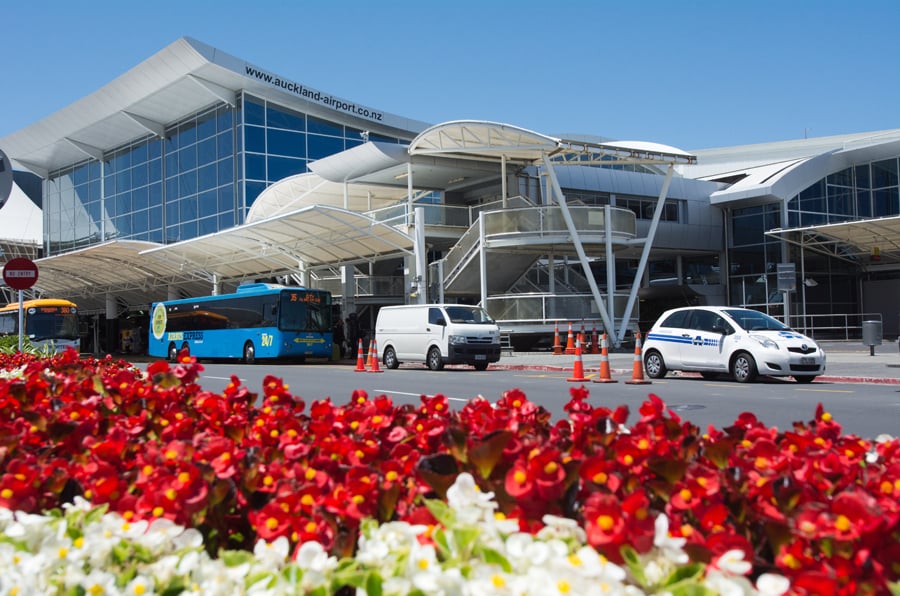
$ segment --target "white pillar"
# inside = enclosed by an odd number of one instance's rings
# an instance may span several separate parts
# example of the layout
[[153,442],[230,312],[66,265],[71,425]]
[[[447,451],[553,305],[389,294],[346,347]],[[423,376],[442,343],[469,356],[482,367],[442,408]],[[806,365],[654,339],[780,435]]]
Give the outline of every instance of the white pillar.
[[426,259],[425,236],[425,208],[420,206],[415,208],[414,214],[415,234],[414,238],[415,272],[414,277],[416,298],[415,303],[422,304],[426,303],[425,289],[426,285]]

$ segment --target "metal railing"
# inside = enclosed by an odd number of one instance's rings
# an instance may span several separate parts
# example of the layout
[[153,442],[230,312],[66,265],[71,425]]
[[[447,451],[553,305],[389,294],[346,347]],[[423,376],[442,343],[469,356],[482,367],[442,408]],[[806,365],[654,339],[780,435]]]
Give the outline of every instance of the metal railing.
[[789,326],[794,329],[814,339],[839,339],[848,340],[862,338],[862,321],[877,321],[882,322],[882,313],[833,313],[831,314],[802,314],[789,316]]

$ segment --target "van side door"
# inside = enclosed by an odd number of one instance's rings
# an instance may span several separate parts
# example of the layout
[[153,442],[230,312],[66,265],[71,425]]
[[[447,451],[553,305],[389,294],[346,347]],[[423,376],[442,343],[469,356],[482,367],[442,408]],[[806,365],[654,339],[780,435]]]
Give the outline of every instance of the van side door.
[[440,346],[442,356],[448,356],[446,345],[446,337],[447,320],[446,315],[442,309],[438,307],[429,307],[428,312],[428,320],[425,328],[424,339],[424,344],[421,348],[420,354],[426,355],[429,345],[435,344]]

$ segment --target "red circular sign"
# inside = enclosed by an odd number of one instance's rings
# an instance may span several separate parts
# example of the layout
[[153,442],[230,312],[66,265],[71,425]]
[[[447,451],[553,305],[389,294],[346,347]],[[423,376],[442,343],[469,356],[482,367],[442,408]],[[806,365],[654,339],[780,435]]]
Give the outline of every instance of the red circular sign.
[[3,279],[6,284],[13,289],[22,290],[29,289],[37,282],[38,276],[38,268],[34,262],[25,258],[14,258],[7,262],[3,269]]

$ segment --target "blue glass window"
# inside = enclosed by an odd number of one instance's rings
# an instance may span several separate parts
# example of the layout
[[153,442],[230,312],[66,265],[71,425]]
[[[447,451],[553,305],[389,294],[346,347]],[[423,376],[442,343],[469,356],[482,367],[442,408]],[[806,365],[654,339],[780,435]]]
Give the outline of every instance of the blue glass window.
[[200,141],[197,145],[198,165],[204,165],[216,161],[217,155],[216,143],[217,139],[216,137],[212,137]]
[[197,170],[191,170],[182,174],[178,177],[179,183],[179,192],[178,194],[179,198],[188,197],[197,193],[198,189]]
[[252,154],[245,154],[246,168],[246,179],[251,180],[266,180],[265,169],[266,164],[264,155]]
[[898,159],[891,159],[872,163],[872,188],[881,188],[898,185]]
[[306,135],[301,133],[279,130],[268,129],[268,153],[272,155],[306,158]]
[[215,112],[209,112],[199,117],[197,125],[197,138],[201,140],[213,137],[216,133],[216,127]]
[[308,132],[336,136],[343,136],[343,127],[334,123],[311,116],[307,117],[307,128]]
[[218,109],[216,117],[217,126],[217,131],[220,133],[226,131],[232,131],[234,124],[234,120],[233,111],[229,108],[224,107]]
[[293,175],[306,172],[306,160],[276,157],[268,157],[268,178],[271,183]]
[[233,186],[229,184],[225,186],[220,187],[217,192],[217,198],[218,212],[222,213],[229,212],[233,212],[234,206]]
[[147,210],[135,212],[132,217],[132,233],[140,233],[147,232],[149,225],[148,217],[150,217]]
[[233,159],[229,157],[216,163],[218,184],[220,185],[232,182],[234,175],[233,171],[234,165]]
[[217,185],[217,177],[216,164],[212,162],[211,164],[203,166],[198,169],[198,182],[200,192],[214,189]]
[[276,107],[275,105],[270,103],[267,110],[267,126],[271,128],[279,128],[302,132],[306,130],[306,119],[304,115],[300,113],[280,107]]
[[199,235],[205,235],[215,233],[217,230],[216,226],[217,222],[217,217],[216,216],[200,219],[198,223],[199,227]]
[[154,159],[148,163],[148,180],[152,182],[159,182],[162,178],[162,159]]
[[265,111],[264,107],[260,101],[245,95],[245,100],[243,104],[243,119],[244,123],[248,124],[265,125]]
[[197,156],[196,145],[192,145],[183,149],[178,152],[179,172],[183,172],[197,168]]
[[221,133],[216,137],[217,145],[217,158],[221,159],[228,157],[232,157],[234,152],[233,139],[233,132],[229,130],[229,131]]
[[201,192],[198,199],[199,205],[199,217],[208,217],[217,213],[217,197],[215,189],[210,191]]
[[136,211],[146,209],[149,205],[149,189],[147,186],[143,186],[132,191],[132,208]]
[[308,157],[313,160],[323,158],[340,152],[344,150],[344,140],[339,138],[308,134]]
[[131,172],[132,174],[132,182],[133,186],[137,187],[146,185],[148,181],[148,171],[146,163],[142,163],[132,168]]
[[149,221],[150,229],[162,229],[163,220],[162,216],[163,212],[161,207],[151,207],[149,210]]
[[261,153],[265,152],[266,146],[265,129],[261,127],[247,126],[244,129],[244,145],[246,151],[257,152]]

